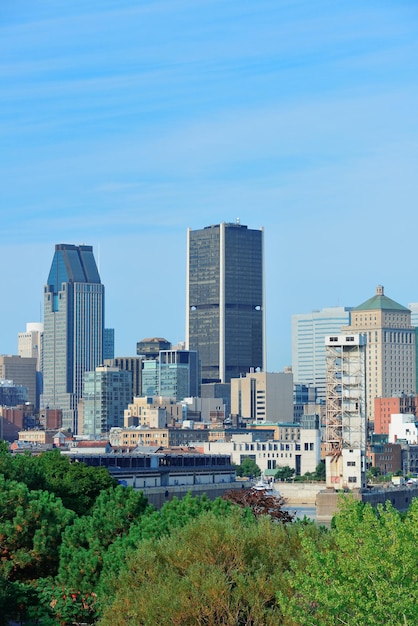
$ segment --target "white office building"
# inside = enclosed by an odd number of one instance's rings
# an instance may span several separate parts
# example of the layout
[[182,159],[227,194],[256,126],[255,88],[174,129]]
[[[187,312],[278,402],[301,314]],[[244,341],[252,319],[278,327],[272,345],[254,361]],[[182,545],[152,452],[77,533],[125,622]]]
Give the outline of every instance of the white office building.
[[292,316],[292,368],[295,384],[303,384],[317,388],[317,396],[319,400],[325,401],[325,367],[325,337],[334,334],[340,334],[342,327],[349,324],[351,307],[331,307],[320,310],[316,310],[306,314],[296,314]]

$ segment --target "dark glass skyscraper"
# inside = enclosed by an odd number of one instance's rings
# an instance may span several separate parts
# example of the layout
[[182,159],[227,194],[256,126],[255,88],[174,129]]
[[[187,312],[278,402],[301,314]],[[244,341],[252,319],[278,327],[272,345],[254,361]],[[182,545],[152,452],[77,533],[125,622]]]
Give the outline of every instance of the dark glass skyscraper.
[[198,230],[188,230],[187,241],[187,278],[186,333],[188,350],[198,350],[202,368],[202,382],[228,382],[232,379],[252,370],[265,370],[265,312],[263,254],[263,230],[252,230],[238,222],[215,225]]
[[64,244],[57,244],[47,283],[44,289],[43,390],[41,404],[42,408],[63,409],[63,427],[77,433],[77,415],[78,403],[82,395],[83,376],[85,371],[94,371],[103,361],[104,313],[104,287],[101,282],[91,246]]

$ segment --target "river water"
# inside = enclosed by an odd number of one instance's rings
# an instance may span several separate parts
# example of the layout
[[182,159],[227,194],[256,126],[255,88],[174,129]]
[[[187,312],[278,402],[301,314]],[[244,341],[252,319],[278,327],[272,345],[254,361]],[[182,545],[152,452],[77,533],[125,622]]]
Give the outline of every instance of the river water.
[[316,522],[316,506],[286,506],[282,508],[290,513],[295,514],[295,518],[302,519],[306,516]]

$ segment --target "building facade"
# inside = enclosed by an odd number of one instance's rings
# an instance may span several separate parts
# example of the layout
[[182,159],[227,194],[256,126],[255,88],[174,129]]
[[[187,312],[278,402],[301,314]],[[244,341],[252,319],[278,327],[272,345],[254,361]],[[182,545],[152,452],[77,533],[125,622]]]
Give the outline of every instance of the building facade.
[[6,380],[11,381],[18,386],[22,386],[27,388],[27,401],[38,407],[37,384],[37,373],[36,369],[37,361],[37,357],[23,357],[16,355],[0,355],[0,380]]
[[189,350],[165,350],[159,352],[159,386],[158,395],[164,397],[171,397],[178,401],[191,397],[200,397],[200,365],[197,351]]
[[379,285],[374,296],[359,306],[353,309],[351,313],[351,324],[341,330],[345,333],[362,333],[367,337],[366,360],[366,408],[369,421],[374,422],[374,399],[380,397],[393,397],[400,394],[415,394],[416,376],[416,341],[415,328],[411,323],[411,310],[385,296],[383,286]]
[[43,330],[43,323],[27,323],[25,332],[18,333],[18,355],[23,358],[36,358],[36,369],[41,372],[42,366],[42,352]]
[[417,396],[413,395],[399,394],[401,395],[391,398],[374,398],[374,433],[380,435],[389,435],[389,427],[391,420],[391,415],[403,413],[416,414]]
[[330,307],[304,314],[296,314],[292,316],[292,368],[295,384],[302,384],[316,389],[316,398],[320,401],[325,402],[326,390],[325,380],[326,376],[325,367],[325,337],[333,334],[337,335],[341,333],[341,328],[349,324],[351,308],[343,307]]
[[294,413],[293,406],[293,374],[289,372],[272,373],[266,372],[251,372],[239,378],[231,378],[231,416],[237,415],[241,420],[256,423],[263,423],[292,422]]
[[119,357],[121,356],[110,359],[105,359],[103,364],[131,372],[132,380],[132,398],[138,396],[142,396],[142,358],[138,356],[134,357]]
[[124,426],[124,411],[132,400],[132,381],[130,372],[107,366],[99,366],[92,372],[84,372],[83,391],[79,423],[79,433],[95,437],[108,432],[111,428]]
[[188,230],[187,238],[186,313],[186,348],[198,351],[202,366],[202,383],[216,382],[227,383],[232,379],[251,371],[266,370],[265,331],[265,304],[263,230],[252,230],[238,222],[214,225],[198,230]]
[[78,404],[82,394],[83,377],[85,371],[92,371],[103,362],[104,313],[104,287],[101,282],[94,257],[92,247],[87,245],[57,244],[48,279],[44,291],[44,337],[43,360],[43,392],[41,402],[41,408],[57,408],[63,410],[63,427],[77,433]]

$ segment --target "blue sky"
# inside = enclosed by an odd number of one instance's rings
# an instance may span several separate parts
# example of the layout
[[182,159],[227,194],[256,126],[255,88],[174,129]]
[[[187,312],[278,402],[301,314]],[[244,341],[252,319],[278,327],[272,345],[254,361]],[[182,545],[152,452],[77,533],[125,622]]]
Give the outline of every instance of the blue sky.
[[186,230],[237,219],[252,228],[265,228],[266,264],[268,369],[276,372],[291,363],[291,315],[335,305],[356,306],[374,294],[376,284],[384,284],[386,294],[401,303],[418,302],[415,235],[418,227],[418,5],[417,0],[234,0],[70,0],[3,0],[0,7],[0,118],[1,300],[0,353],[17,353],[17,333],[41,317],[43,292],[56,242],[93,244],[106,290],[106,325],[115,328],[117,355],[135,354],[136,341],[148,336],[163,336],[175,343],[184,339]]

